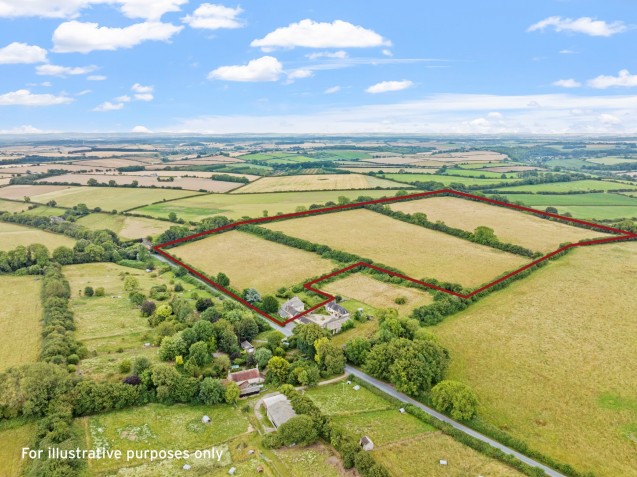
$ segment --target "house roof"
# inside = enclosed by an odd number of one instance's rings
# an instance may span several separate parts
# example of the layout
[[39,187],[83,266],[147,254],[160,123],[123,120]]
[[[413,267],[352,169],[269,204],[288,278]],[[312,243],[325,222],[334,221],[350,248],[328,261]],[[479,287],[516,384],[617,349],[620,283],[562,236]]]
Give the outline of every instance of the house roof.
[[327,310],[331,310],[338,313],[343,314],[347,314],[348,312],[345,308],[338,304],[334,301],[328,303],[325,307]]
[[244,349],[248,349],[253,348],[253,345],[248,341],[246,340],[241,342],[241,348]]
[[237,383],[253,379],[257,379],[261,377],[258,368],[254,368],[252,369],[244,370],[229,374],[229,379]]
[[279,394],[274,396],[264,399],[264,403],[268,412],[268,414],[272,422],[277,428],[281,425],[297,415],[293,409],[289,401],[286,396],[282,394]]
[[291,307],[295,309],[304,309],[305,305],[304,304],[299,298],[298,296],[294,296],[293,298],[284,303],[282,307]]
[[372,440],[367,436],[363,436],[360,440],[360,444],[362,445],[373,444]]

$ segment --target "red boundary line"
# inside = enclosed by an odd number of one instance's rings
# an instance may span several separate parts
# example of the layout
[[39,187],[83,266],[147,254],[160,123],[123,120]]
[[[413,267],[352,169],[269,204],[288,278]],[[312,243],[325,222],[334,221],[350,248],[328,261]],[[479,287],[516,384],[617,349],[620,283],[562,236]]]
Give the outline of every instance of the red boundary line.
[[[153,247],[155,251],[228,296],[241,303],[250,309],[278,325],[283,326],[311,312],[316,310],[335,299],[332,295],[313,287],[313,285],[358,267],[364,266],[420,285],[464,299],[468,299],[570,248],[575,247],[607,243],[629,239],[637,239],[637,234],[619,229],[546,212],[449,189],[443,189],[434,191],[418,193],[408,195],[378,199],[364,202],[341,205],[285,214],[269,217],[256,218],[233,223],[160,244]],[[339,210],[358,208],[367,205],[401,201],[407,199],[421,198],[441,194],[448,194],[481,201],[531,213],[604,230],[620,236],[568,244],[534,261],[467,294],[462,294],[379,267],[363,262],[358,262],[328,274],[304,284],[304,288],[325,297],[324,301],[297,315],[284,321],[280,321],[259,309],[230,290],[222,286],[165,251],[163,248],[169,246],[189,241],[193,239],[231,229],[241,225],[267,222]]]

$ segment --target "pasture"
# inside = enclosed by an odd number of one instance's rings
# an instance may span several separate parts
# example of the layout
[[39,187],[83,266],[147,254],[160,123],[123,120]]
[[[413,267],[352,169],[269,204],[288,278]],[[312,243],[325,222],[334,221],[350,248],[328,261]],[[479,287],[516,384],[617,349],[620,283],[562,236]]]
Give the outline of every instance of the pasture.
[[447,169],[446,174],[444,175],[458,176],[489,179],[487,178],[497,178],[503,180],[514,178],[518,178],[518,174],[511,172],[490,172],[483,169],[465,169],[460,168],[456,169]]
[[500,241],[523,246],[531,250],[546,253],[556,249],[563,242],[577,242],[581,240],[603,236],[604,234],[537,217],[523,212],[475,201],[452,197],[431,197],[425,199],[396,203],[389,206],[394,210],[410,214],[419,213],[425,213],[431,222],[441,221],[450,226],[471,232],[480,226],[486,226],[492,228]]
[[29,447],[33,439],[35,428],[35,424],[10,425],[14,423],[9,422],[8,425],[0,426],[0,461],[1,465],[0,472],[3,477],[19,477],[23,475],[23,461],[21,457],[22,447]]
[[404,185],[371,176],[356,174],[317,174],[315,175],[299,175],[289,176],[267,177],[262,178],[235,191],[240,194],[247,193],[259,193],[293,191],[330,190],[343,190],[379,188],[404,188]]
[[36,228],[32,228],[10,223],[0,222],[0,250],[5,251],[11,250],[21,245],[25,246],[37,243],[45,245],[51,253],[57,247],[62,246],[73,247],[75,240],[64,235],[44,231]]
[[230,279],[230,286],[240,290],[253,287],[263,294],[272,293],[281,287],[291,286],[311,277],[326,273],[336,267],[331,261],[320,258],[318,255],[262,239],[244,232],[230,231],[212,236],[171,249],[168,251],[186,263],[213,276],[223,271]]
[[344,471],[338,454],[333,448],[326,444],[320,442],[307,447],[284,447],[280,449],[273,450],[273,452],[281,463],[286,469],[288,475],[296,477],[338,477],[349,476],[354,477],[358,475],[354,470]]
[[637,286],[637,243],[621,243],[576,249],[522,281],[513,283],[506,289],[492,294],[460,313],[448,318],[432,330],[449,350],[452,358],[448,378],[465,382],[475,390],[481,404],[479,412],[482,419],[527,442],[530,447],[571,465],[581,472],[592,472],[600,476],[635,476],[637,467],[635,444],[637,380],[637,356],[634,352],[637,333],[637,296],[634,292]]
[[[396,285],[378,280],[369,275],[362,273],[355,273],[325,285],[319,284],[319,288],[333,295],[339,295],[346,299],[353,299],[367,304],[374,308],[380,309],[385,308],[396,308],[400,315],[407,316],[414,308],[433,303],[432,295],[419,289]],[[397,304],[394,300],[400,297],[407,301],[403,304]]]
[[141,217],[100,213],[93,213],[79,219],[77,223],[93,230],[98,230],[109,229],[116,233],[121,237],[128,239],[137,239],[152,236],[156,236],[174,224],[167,222]]
[[395,267],[411,277],[418,279],[426,277],[459,283],[466,287],[473,287],[484,283],[507,271],[512,271],[528,262],[525,258],[466,241],[453,236],[396,220],[368,210],[350,210],[336,213],[299,218],[266,224],[264,227],[317,243],[327,245],[335,249],[357,254],[364,258],[368,258],[385,265]]
[[6,200],[0,200],[0,211],[12,213],[21,212],[28,208],[28,204],[21,202],[17,202]]
[[503,192],[515,191],[536,193],[541,192],[563,192],[563,193],[575,191],[607,191],[633,189],[637,191],[637,183],[623,182],[615,182],[596,180],[581,180],[579,181],[562,182],[528,185],[524,185],[512,187],[508,187],[500,189]]
[[0,373],[7,368],[37,361],[40,344],[42,311],[39,297],[41,280],[33,276],[16,277],[12,276],[3,276],[0,282],[0,294],[3,298],[4,304],[0,311],[0,357]]
[[353,191],[290,192],[286,193],[220,195],[222,194],[201,195],[164,203],[155,204],[138,209],[134,212],[154,217],[160,217],[167,218],[170,212],[175,212],[180,219],[197,221],[209,216],[222,215],[234,219],[245,217],[262,217],[266,211],[269,216],[293,212],[299,207],[308,207],[312,204],[323,204],[329,201],[336,202],[340,196],[352,199],[362,196],[377,198],[394,195],[394,191],[372,190],[357,190]]
[[395,174],[392,173],[388,174],[378,175],[387,179],[408,183],[425,182],[434,181],[439,182],[446,186],[455,183],[462,184],[466,186],[482,186],[487,187],[503,183],[514,183],[518,181],[515,179],[509,179],[491,178],[485,179],[473,177],[456,176],[437,174]]
[[0,188],[0,198],[23,201],[27,197],[33,200],[31,202],[46,202],[46,200],[42,201],[36,200],[36,196],[63,191],[70,188],[69,186],[49,185],[13,185]]

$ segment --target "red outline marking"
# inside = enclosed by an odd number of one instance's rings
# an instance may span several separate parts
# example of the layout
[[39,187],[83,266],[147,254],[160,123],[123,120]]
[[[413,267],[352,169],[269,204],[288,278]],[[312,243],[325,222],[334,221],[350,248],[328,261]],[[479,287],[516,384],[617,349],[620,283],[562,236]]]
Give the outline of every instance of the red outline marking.
[[[637,239],[637,234],[615,228],[563,216],[453,190],[449,189],[440,190],[413,194],[329,207],[241,221],[225,225],[215,229],[205,231],[154,246],[154,250],[223,293],[241,303],[255,312],[278,325],[283,326],[317,309],[334,300],[333,296],[312,286],[318,283],[355,268],[363,266],[404,279],[411,282],[464,299],[468,299],[552,257],[569,248],[599,244],[632,239]],[[358,208],[367,205],[401,201],[407,199],[427,197],[441,194],[449,194],[481,201],[506,207],[596,228],[620,235],[613,237],[568,244],[536,260],[465,295],[379,267],[363,262],[358,262],[304,284],[304,288],[326,297],[324,301],[297,315],[282,322],[259,309],[230,290],[220,285],[163,250],[164,247],[189,241],[193,239],[231,229],[241,225],[267,222],[339,210]]]

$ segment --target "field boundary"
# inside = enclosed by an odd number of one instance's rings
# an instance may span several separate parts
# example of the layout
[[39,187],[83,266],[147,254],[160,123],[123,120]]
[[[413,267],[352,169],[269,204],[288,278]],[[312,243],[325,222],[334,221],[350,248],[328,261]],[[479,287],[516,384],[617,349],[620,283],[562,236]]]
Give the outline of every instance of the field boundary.
[[[177,265],[182,267],[211,286],[279,326],[283,326],[322,307],[336,298],[332,295],[313,287],[318,283],[358,267],[367,267],[408,281],[419,285],[463,299],[468,299],[497,285],[504,281],[525,271],[571,248],[608,243],[630,239],[637,239],[637,234],[616,228],[559,215],[450,189],[442,189],[434,191],[424,192],[328,207],[267,217],[263,217],[236,222],[153,246],[153,250]],[[294,218],[335,211],[359,208],[368,205],[390,203],[411,199],[430,197],[437,195],[453,195],[461,198],[480,201],[499,206],[506,207],[597,229],[616,234],[618,236],[567,244],[503,276],[498,278],[467,294],[463,294],[389,270],[364,262],[358,262],[303,284],[304,288],[325,297],[324,301],[284,321],[279,320],[261,310],[232,291],[216,282],[204,274],[192,268],[164,250],[164,248],[205,236],[233,229],[242,225],[269,222],[277,220]]]

